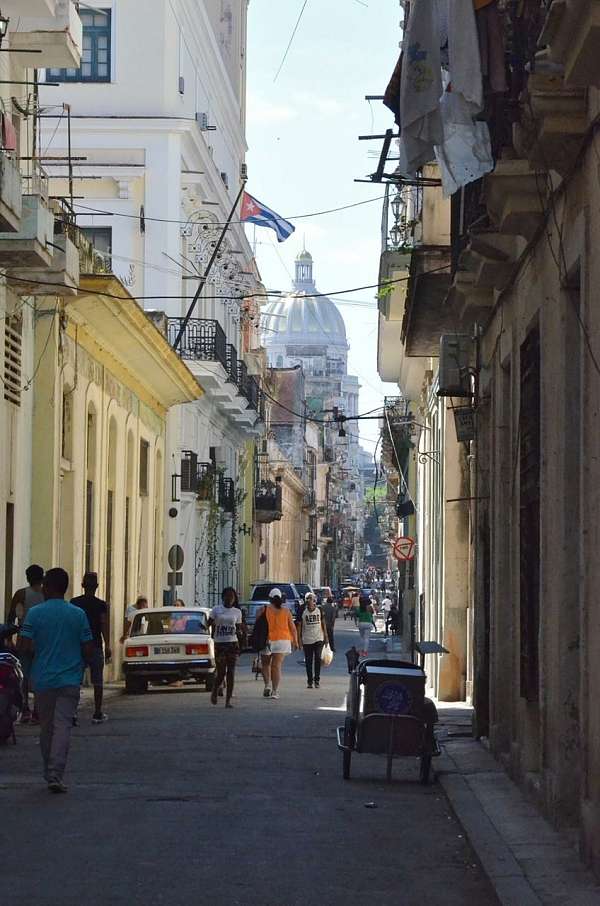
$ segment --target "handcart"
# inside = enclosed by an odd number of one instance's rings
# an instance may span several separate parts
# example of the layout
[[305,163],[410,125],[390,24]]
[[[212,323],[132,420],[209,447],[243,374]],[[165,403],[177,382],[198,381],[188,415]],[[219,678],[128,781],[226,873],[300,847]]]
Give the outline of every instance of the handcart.
[[350,779],[352,753],[382,754],[387,758],[387,780],[391,782],[393,759],[403,757],[420,758],[420,783],[429,784],[432,758],[441,753],[433,730],[438,718],[434,703],[425,697],[425,671],[415,663],[390,658],[368,658],[360,660],[351,674],[347,705],[347,714],[344,726],[337,728],[337,744],[343,755],[343,778]]

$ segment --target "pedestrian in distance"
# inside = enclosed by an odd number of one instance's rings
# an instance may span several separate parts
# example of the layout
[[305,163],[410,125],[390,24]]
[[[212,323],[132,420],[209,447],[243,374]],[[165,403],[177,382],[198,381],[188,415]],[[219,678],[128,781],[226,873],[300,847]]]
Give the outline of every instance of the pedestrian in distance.
[[269,594],[269,604],[257,614],[257,622],[264,614],[268,629],[268,640],[266,646],[261,652],[261,661],[264,684],[264,698],[279,699],[279,690],[285,657],[299,647],[296,627],[290,611],[283,607],[283,596],[281,590],[274,587]]
[[392,636],[400,634],[401,629],[400,620],[400,612],[397,604],[393,603],[389,611],[386,621],[386,637],[391,627]]
[[241,648],[242,626],[242,612],[238,605],[238,595],[234,588],[229,587],[224,589],[221,596],[223,602],[212,609],[209,620],[209,626],[213,634],[215,653],[216,673],[211,694],[211,701],[213,705],[217,704],[219,689],[226,682],[226,697],[225,708],[233,708],[231,700],[233,695],[235,679],[235,671]]
[[359,606],[357,614],[357,623],[361,640],[360,649],[360,653],[362,657],[367,657],[369,647],[371,632],[375,626],[374,619],[374,609],[369,597],[365,595],[361,595],[359,601]]
[[324,617],[328,640],[332,651],[335,653],[335,624],[337,616],[337,607],[329,590],[329,594],[325,596],[320,608]]
[[[42,567],[36,564],[32,564],[26,570],[27,586],[17,590],[12,599],[7,620],[8,625],[18,624],[21,629],[30,608],[44,601],[43,584],[44,571]],[[21,723],[38,723],[38,716],[34,707],[33,714],[29,707],[29,700],[30,684],[29,680],[32,664],[32,655],[21,652],[20,658],[23,675],[23,697],[24,705],[20,720]]]
[[85,664],[93,659],[95,648],[89,622],[83,609],[66,601],[64,597],[69,584],[69,575],[62,568],[52,568],[45,575],[43,585],[45,601],[29,609],[18,642],[20,650],[34,655],[31,676],[40,722],[40,745],[44,767],[44,776],[50,792],[57,793],[68,792],[63,780],[67,760],[73,721],[77,709]]
[[127,607],[125,615],[125,619],[124,632],[120,639],[121,644],[128,637],[130,632],[132,623],[138,611],[143,609],[147,609],[149,605],[147,597],[139,596],[136,600],[135,604]]
[[315,595],[308,592],[305,598],[306,606],[303,612],[299,627],[299,644],[303,646],[307,678],[307,688],[319,688],[320,684],[321,656],[324,644],[328,643],[328,635],[324,616],[321,610],[317,605]]
[[108,719],[102,709],[103,701],[104,671],[105,663],[110,663],[112,657],[109,636],[108,606],[105,601],[95,596],[98,588],[98,577],[96,572],[86,572],[82,580],[83,595],[73,598],[71,603],[81,608],[85,613],[89,623],[93,638],[94,650],[92,658],[89,663],[90,677],[94,692],[94,711],[92,719],[92,724],[100,724]]

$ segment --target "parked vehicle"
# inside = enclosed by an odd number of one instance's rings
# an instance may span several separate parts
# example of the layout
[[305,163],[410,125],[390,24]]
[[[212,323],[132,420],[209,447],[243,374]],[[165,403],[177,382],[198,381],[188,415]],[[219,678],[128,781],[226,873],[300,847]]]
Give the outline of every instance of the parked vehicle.
[[22,690],[23,676],[19,660],[16,656],[7,646],[8,640],[18,632],[18,626],[0,624],[0,743],[4,743],[10,739],[16,744],[16,737],[14,731],[14,725],[23,707],[23,694]]
[[285,597],[285,605],[291,610],[293,615],[296,616],[300,606],[304,601],[304,597],[306,593],[313,590],[309,585],[298,583],[281,582],[271,581],[263,581],[252,584],[251,599],[254,602],[262,601],[263,602],[268,601],[270,591],[274,588],[279,588]]
[[137,694],[146,692],[149,684],[171,683],[180,680],[191,680],[205,685],[208,691],[212,688],[215,671],[214,644],[208,629],[205,609],[197,607],[176,608],[163,607],[141,610],[134,616],[129,637],[125,640],[123,667],[126,693]]

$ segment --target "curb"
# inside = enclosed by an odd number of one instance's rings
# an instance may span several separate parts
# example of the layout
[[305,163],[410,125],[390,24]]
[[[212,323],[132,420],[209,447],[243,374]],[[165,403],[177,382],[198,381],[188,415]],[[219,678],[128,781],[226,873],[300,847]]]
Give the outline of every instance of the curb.
[[438,779],[467,835],[472,846],[492,884],[502,906],[542,906],[542,902],[532,888],[517,860],[484,811],[476,796],[470,789],[465,779],[459,773],[451,774],[439,773]]

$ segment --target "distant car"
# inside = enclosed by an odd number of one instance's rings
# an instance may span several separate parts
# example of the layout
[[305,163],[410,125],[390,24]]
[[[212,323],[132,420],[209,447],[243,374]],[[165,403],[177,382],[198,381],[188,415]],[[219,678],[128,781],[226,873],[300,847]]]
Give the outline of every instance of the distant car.
[[134,616],[129,636],[125,641],[124,649],[123,670],[125,677],[125,691],[129,694],[139,694],[147,691],[148,683],[165,683],[189,679],[205,685],[208,690],[212,688],[215,670],[214,644],[208,630],[205,608],[189,607],[183,608],[163,607],[141,610]]
[[295,616],[299,607],[303,603],[305,594],[313,589],[310,586],[305,584],[268,581],[263,581],[252,586],[251,599],[253,602],[260,601],[268,601],[270,592],[273,588],[279,588],[282,593],[285,597],[286,604]]

